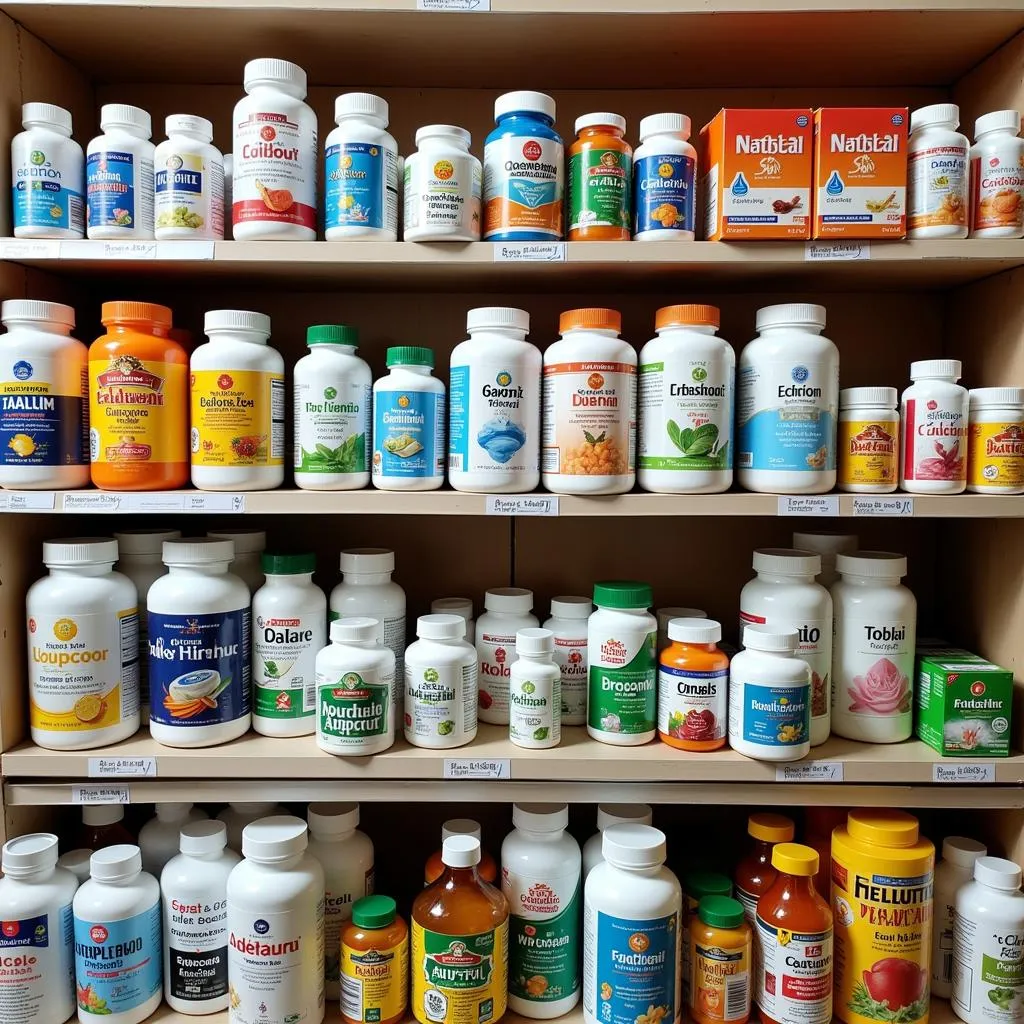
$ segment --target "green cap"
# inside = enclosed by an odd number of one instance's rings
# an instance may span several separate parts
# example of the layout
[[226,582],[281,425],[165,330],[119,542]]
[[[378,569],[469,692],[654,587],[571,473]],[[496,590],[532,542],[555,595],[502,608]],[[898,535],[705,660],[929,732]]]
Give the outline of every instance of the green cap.
[[701,899],[698,908],[698,914],[700,921],[713,927],[726,928],[737,928],[744,922],[744,912],[742,904],[738,901],[730,897],[718,895],[710,895]]
[[390,897],[382,895],[370,895],[357,900],[352,907],[352,921],[357,927],[374,929],[385,927],[393,922],[396,916],[396,901]]
[[284,575],[313,573],[316,569],[316,558],[314,553],[289,554],[268,552],[262,554],[260,560],[262,572],[269,575]]
[[336,344],[357,347],[358,343],[358,330],[352,325],[315,325],[307,328],[307,345],[326,344]]
[[596,606],[618,609],[649,609],[653,603],[652,589],[650,585],[640,581],[601,581],[594,585],[593,600]]
[[413,346],[388,347],[386,355],[386,365],[389,367],[397,365],[420,365],[434,368],[434,356],[432,350],[428,348]]
[[726,875],[716,872],[701,870],[694,870],[685,875],[683,881],[683,890],[685,894],[699,903],[705,896],[732,896],[732,882]]

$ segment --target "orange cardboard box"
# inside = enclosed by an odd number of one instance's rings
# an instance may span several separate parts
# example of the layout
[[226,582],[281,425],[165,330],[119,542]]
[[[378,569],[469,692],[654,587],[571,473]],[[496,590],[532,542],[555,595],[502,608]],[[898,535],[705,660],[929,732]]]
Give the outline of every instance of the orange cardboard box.
[[710,240],[770,239],[806,239],[810,237],[812,176],[812,113],[810,109],[731,109],[723,109],[700,131],[704,165],[705,239]]
[[906,232],[908,108],[820,108],[814,115],[815,196],[813,234],[814,239],[835,238],[865,239],[876,238],[903,238]]

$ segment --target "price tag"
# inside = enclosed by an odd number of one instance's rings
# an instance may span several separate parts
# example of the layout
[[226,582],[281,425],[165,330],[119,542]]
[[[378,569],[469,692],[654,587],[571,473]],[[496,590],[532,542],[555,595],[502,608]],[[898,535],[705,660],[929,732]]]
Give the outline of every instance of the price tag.
[[553,242],[549,243],[494,243],[493,262],[517,261],[540,262],[566,262],[566,246],[564,242]]
[[778,499],[778,516],[785,516],[826,517],[839,515],[839,496],[788,496],[780,495]]
[[783,765],[776,768],[776,782],[799,782],[803,783],[826,782],[844,782],[844,766],[843,762],[811,761],[809,762]]
[[42,491],[30,491],[28,492],[0,492],[0,510],[11,512],[53,511],[55,507],[56,497],[54,492]]
[[183,511],[200,513],[207,512],[222,512],[245,513],[246,494],[216,492],[202,493],[185,492],[182,496],[183,500]]
[[130,790],[128,786],[112,786],[85,785],[72,787],[72,804],[130,804]]
[[995,765],[991,763],[961,763],[933,763],[932,770],[932,781],[936,783],[969,784],[987,784],[995,782]]
[[164,260],[210,261],[214,259],[215,249],[213,240],[209,241],[170,241],[157,243],[157,259]]
[[496,779],[507,780],[511,778],[511,764],[510,759],[446,759],[444,763],[444,770],[443,779]]
[[8,239],[0,242],[0,259],[16,261],[22,259],[58,259],[61,254],[61,245],[60,241]]
[[117,512],[121,510],[127,510],[127,495],[116,494],[104,492],[83,491],[64,495],[63,504],[63,512],[83,512],[98,513]]
[[486,503],[486,515],[509,516],[538,516],[557,517],[559,513],[559,497],[551,495],[525,496],[513,496],[505,497],[498,495],[488,495]]
[[157,258],[158,242],[145,240],[147,241],[121,242],[102,242],[102,258],[118,260],[152,260]]
[[157,758],[152,756],[132,758],[92,757],[88,759],[88,778],[125,777],[157,777]]
[[417,0],[417,10],[478,13],[490,12],[490,0]]
[[125,511],[145,513],[152,513],[182,511],[184,507],[184,497],[181,493],[173,492],[147,492],[127,495],[124,506]]
[[871,260],[870,242],[813,241],[805,244],[805,261],[854,261]]
[[914,516],[914,499],[909,497],[853,497],[853,516],[908,517]]

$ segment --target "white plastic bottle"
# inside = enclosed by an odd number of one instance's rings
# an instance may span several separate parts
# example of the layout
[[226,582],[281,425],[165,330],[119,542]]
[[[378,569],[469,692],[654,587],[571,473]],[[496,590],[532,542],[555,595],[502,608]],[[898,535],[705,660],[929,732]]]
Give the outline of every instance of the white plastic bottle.
[[531,322],[527,311],[506,307],[481,307],[467,311],[468,340],[458,344],[451,353],[448,452],[448,481],[455,490],[488,493],[528,492],[534,490],[540,481],[540,424],[542,355],[537,347],[525,339]]
[[815,578],[820,585],[828,589],[840,578],[836,568],[836,556],[840,553],[852,553],[857,550],[859,542],[858,535],[833,533],[820,531],[810,532],[795,531],[792,536],[792,547],[818,554],[821,560],[821,570]]
[[839,350],[832,341],[820,335],[826,324],[825,307],[802,302],[763,307],[756,312],[756,323],[759,336],[741,350],[737,380],[737,411],[738,445],[735,461],[738,483],[747,490],[788,494],[813,494],[829,492],[836,483],[836,439],[839,380]]
[[969,392],[969,421],[967,455],[967,490],[975,493],[998,494],[1024,494],[1024,388],[1006,387],[972,389]]
[[241,853],[244,828],[249,824],[264,818],[287,814],[286,809],[272,801],[262,802],[232,802],[217,815],[217,820],[224,822],[227,832],[229,848]]
[[975,142],[970,151],[970,238],[1021,238],[1024,234],[1024,139],[1020,139],[1021,118],[1018,110],[1000,110],[980,116],[975,123]]
[[639,127],[640,146],[633,153],[633,241],[692,241],[695,236],[695,215],[697,151],[688,141],[691,134],[691,119],[686,115],[675,113],[661,113],[642,117]]
[[935,865],[934,880],[931,968],[931,995],[946,999],[952,998],[952,979],[954,956],[954,923],[956,915],[956,905],[959,892],[973,880],[975,863],[979,858],[987,855],[987,847],[975,839],[959,836],[948,836],[943,840],[941,860]]
[[[514,830],[504,840],[501,852],[501,888],[509,904],[509,1009],[527,1018],[547,1020],[562,1016],[578,1004],[580,992],[581,916],[582,895],[580,850],[576,841],[567,831],[569,821],[568,806],[564,804],[514,804],[512,811]],[[548,984],[539,996],[528,982],[540,975]]]
[[537,618],[531,614],[533,603],[533,592],[523,588],[493,588],[485,591],[484,604],[485,612],[476,622],[475,643],[479,661],[479,682],[480,692],[479,715],[481,722],[502,725],[509,725],[509,685],[511,666],[516,657],[515,648],[517,631],[539,626]]
[[232,153],[225,153],[223,157],[224,191],[224,238],[233,239],[232,211],[233,207],[233,188],[234,158]]
[[481,205],[482,171],[481,163],[470,151],[471,135],[467,130],[453,125],[435,124],[418,128],[415,137],[417,150],[404,160],[404,225],[403,236],[406,241],[479,241],[481,233]]
[[188,802],[169,802],[155,804],[155,816],[144,824],[138,834],[138,842],[143,860],[143,869],[159,879],[164,866],[179,852],[180,831],[184,825],[207,819],[208,815]]
[[11,141],[11,177],[13,197],[13,235],[19,238],[82,239],[85,227],[85,160],[81,146],[72,138],[72,115],[67,109],[47,103],[30,102],[22,105],[22,130]]
[[239,577],[253,594],[264,584],[266,578],[262,568],[262,555],[266,548],[266,530],[250,528],[237,528],[239,529],[208,531],[207,536],[212,538],[231,541],[234,547],[234,553],[229,569],[232,574]]
[[100,123],[102,134],[89,142],[86,155],[87,234],[90,239],[127,241],[154,239],[154,146],[151,141],[152,123],[149,113],[137,107],[123,104],[104,104],[101,109]]
[[593,605],[589,598],[578,596],[557,596],[551,600],[551,615],[543,624],[543,628],[552,632],[554,639],[554,659],[560,670],[561,696],[561,721],[563,725],[585,725],[587,716],[588,682],[587,639],[589,617],[593,610]]
[[212,144],[213,126],[207,119],[191,114],[177,114],[166,117],[165,130],[168,137],[155,148],[155,236],[157,240],[224,239],[224,174],[222,153]]
[[602,848],[604,830],[612,825],[619,824],[634,824],[651,825],[653,818],[651,806],[644,804],[599,804],[597,810],[596,822],[598,831],[587,839],[582,849],[582,864],[584,881],[592,869],[604,860]]
[[910,368],[911,386],[904,390],[901,400],[902,439],[900,461],[900,489],[914,493],[956,494],[965,491],[969,410],[968,391],[957,383],[962,375],[960,360],[934,359],[912,362]]
[[465,638],[472,643],[475,637],[474,607],[471,598],[452,597],[450,598],[440,598],[432,600],[430,610],[431,614],[451,614],[458,615],[464,619],[466,624],[466,633]]
[[966,136],[957,131],[959,124],[959,109],[956,104],[940,103],[917,109],[911,113],[908,147],[908,237],[912,239],[947,239],[966,238],[968,233],[969,182],[969,144]]
[[554,636],[550,630],[541,628],[527,628],[516,632],[516,660],[511,664],[509,682],[509,736],[513,744],[523,748],[544,749],[557,746],[561,738],[561,670],[554,662]]

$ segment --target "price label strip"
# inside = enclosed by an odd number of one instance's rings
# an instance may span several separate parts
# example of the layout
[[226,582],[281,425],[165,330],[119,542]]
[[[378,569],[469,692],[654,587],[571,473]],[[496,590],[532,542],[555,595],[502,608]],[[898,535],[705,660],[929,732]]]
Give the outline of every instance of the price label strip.
[[776,782],[815,783],[819,782],[828,783],[844,782],[844,764],[840,762],[818,761],[810,761],[801,763],[783,765],[776,767]]
[[130,804],[130,790],[128,786],[120,786],[81,785],[72,787],[72,804]]
[[957,784],[990,784],[996,781],[995,765],[991,763],[972,763],[956,762],[954,763],[933,763],[932,770],[932,781],[936,783]]
[[88,758],[88,778],[126,777],[153,778],[157,777],[157,758],[152,756],[134,758],[92,757]]
[[446,759],[444,763],[443,778],[448,779],[473,779],[506,780],[511,779],[511,759],[479,759]]
[[559,513],[559,497],[549,495],[529,495],[504,497],[499,495],[488,495],[486,502],[486,515],[509,516],[530,516],[557,517]]

